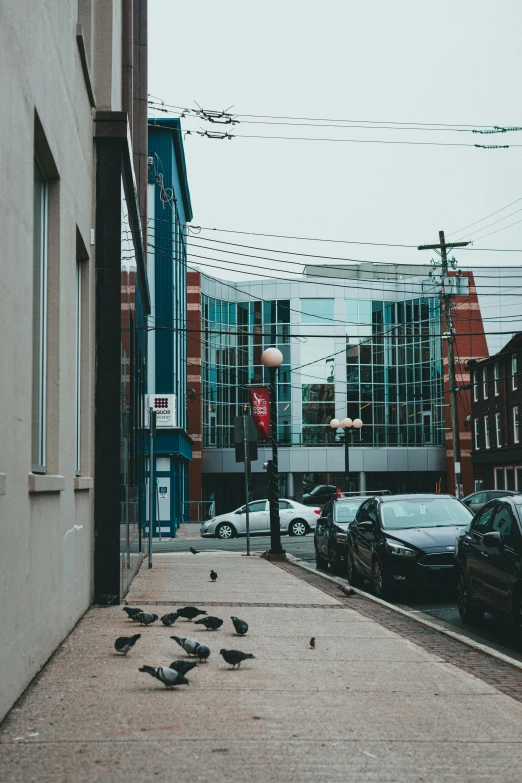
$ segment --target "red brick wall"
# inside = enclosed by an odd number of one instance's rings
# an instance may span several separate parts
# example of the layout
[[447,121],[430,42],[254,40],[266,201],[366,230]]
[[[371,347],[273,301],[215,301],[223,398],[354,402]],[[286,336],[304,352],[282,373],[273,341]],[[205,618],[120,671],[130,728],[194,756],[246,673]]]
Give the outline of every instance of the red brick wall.
[[[468,385],[470,381],[470,373],[466,365],[469,358],[480,359],[489,355],[476,289],[472,272],[463,272],[463,277],[469,277],[469,294],[465,296],[453,296],[451,300],[453,323],[456,335],[455,344],[456,376],[457,386]],[[473,473],[471,461],[472,441],[472,424],[465,421],[467,416],[471,414],[471,389],[457,393],[461,456],[461,479],[464,495],[473,492]],[[446,488],[449,493],[455,494],[453,447],[449,401],[449,392],[447,358],[447,342],[443,341],[445,419],[446,471]],[[456,272],[450,272],[452,277]]]
[[[201,501],[201,462],[202,432],[201,365],[202,349],[201,320],[201,277],[199,272],[189,271],[187,275],[187,316],[188,332],[187,336],[188,374],[188,389],[195,391],[195,399],[188,402],[188,433],[193,440],[193,458],[189,468],[189,501]],[[189,390],[189,399],[193,396]]]

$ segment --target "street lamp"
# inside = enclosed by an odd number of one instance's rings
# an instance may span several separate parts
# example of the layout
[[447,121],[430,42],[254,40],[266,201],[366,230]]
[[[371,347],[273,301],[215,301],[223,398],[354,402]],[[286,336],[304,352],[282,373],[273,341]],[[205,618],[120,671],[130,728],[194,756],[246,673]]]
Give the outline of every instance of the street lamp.
[[269,476],[270,520],[271,542],[270,555],[285,555],[281,543],[279,505],[279,483],[277,441],[278,427],[277,404],[277,390],[276,371],[281,366],[283,359],[282,352],[273,346],[265,350],[261,356],[261,363],[269,370],[270,380],[269,390],[270,410],[270,436],[272,451],[272,464]]
[[362,420],[359,418],[353,419],[347,417],[340,421],[337,419],[332,419],[330,425],[333,430],[337,430],[341,426],[344,431],[345,472],[345,491],[349,491],[349,450],[348,431],[353,428],[358,430],[362,428],[363,424]]

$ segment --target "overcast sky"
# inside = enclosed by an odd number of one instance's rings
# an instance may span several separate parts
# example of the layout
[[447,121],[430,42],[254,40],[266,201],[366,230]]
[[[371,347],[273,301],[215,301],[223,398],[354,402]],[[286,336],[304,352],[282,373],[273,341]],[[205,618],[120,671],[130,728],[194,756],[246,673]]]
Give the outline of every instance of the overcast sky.
[[[437,0],[375,0],[368,2],[345,0],[264,0],[263,4],[237,0],[149,0],[149,92],[175,106],[223,110],[231,106],[239,114],[401,122],[512,126],[522,124],[519,102],[522,73],[522,3],[518,0]],[[522,197],[522,148],[491,150],[455,147],[236,138],[229,140],[212,140],[191,134],[184,140],[195,225],[225,229],[373,242],[416,244],[437,241],[439,228],[451,233]],[[240,123],[230,131],[238,134],[473,143],[522,144],[522,132],[480,136],[472,133],[263,125]],[[431,254],[409,249],[303,242],[203,232],[200,236],[258,246],[369,260],[418,263],[428,262]],[[522,248],[522,223],[482,239],[478,237],[522,219],[522,201],[461,233],[465,239],[477,238],[475,247]],[[522,254],[464,251],[457,255],[463,264],[520,264]],[[235,257],[221,255],[222,261],[206,261],[202,271],[234,279],[223,260]],[[283,269],[283,263],[245,259],[244,273],[261,272],[260,265]],[[211,128],[198,119],[184,119],[183,128]],[[217,258],[217,251],[207,252],[193,245],[192,252]],[[480,230],[505,216],[504,221]]]

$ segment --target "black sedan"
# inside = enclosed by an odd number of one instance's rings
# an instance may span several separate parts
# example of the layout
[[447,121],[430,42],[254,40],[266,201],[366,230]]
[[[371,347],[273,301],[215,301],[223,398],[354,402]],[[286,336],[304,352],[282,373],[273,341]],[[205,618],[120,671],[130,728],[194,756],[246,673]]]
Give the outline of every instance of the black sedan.
[[515,495],[519,493],[509,490],[483,490],[471,494],[463,498],[462,501],[465,505],[469,507],[472,512],[476,513],[484,507],[485,504],[491,500],[509,495]]
[[456,537],[470,525],[474,515],[460,502],[450,495],[427,494],[423,495],[400,495],[377,497],[365,501],[359,508],[354,521],[348,526],[347,549],[347,571],[350,585],[361,585],[366,578],[372,582],[375,593],[382,598],[389,597],[397,587],[423,587],[452,584],[454,580],[454,565]]
[[336,497],[337,489],[334,485],[319,485],[303,495],[303,499],[302,501],[304,505],[324,505],[329,501]]
[[317,568],[329,567],[332,573],[343,575],[346,569],[346,552],[347,530],[350,522],[354,520],[358,509],[367,496],[362,496],[330,501],[326,506],[317,523],[314,533],[314,545]]
[[463,622],[471,623],[480,621],[486,612],[505,618],[512,622],[519,639],[522,643],[522,495],[518,494],[491,501],[475,516],[469,529],[460,536],[457,542],[456,560],[458,607]]

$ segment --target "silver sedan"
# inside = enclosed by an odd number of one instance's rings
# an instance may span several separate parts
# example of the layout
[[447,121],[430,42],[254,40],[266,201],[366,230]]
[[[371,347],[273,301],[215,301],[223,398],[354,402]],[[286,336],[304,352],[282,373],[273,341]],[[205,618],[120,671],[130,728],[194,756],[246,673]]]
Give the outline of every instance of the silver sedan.
[[[321,512],[319,507],[306,506],[293,500],[279,499],[280,525],[281,532],[296,536],[302,536],[314,531]],[[203,523],[200,528],[200,536],[205,537],[213,536],[223,539],[228,539],[240,535],[246,535],[246,505],[235,510],[215,517]],[[249,522],[250,534],[270,533],[270,525],[269,504],[267,499],[253,501],[249,503]]]

